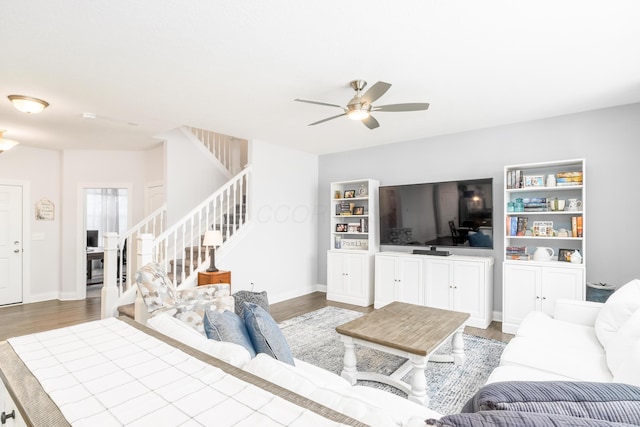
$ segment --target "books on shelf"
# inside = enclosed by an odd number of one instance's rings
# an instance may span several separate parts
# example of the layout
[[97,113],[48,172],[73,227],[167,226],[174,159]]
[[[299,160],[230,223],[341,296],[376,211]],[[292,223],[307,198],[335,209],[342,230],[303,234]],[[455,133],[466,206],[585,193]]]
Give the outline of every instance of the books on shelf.
[[511,189],[524,188],[524,175],[522,170],[509,170],[506,177],[507,189]]
[[506,249],[506,258],[513,260],[530,260],[531,258],[530,254],[528,254],[527,246],[508,246]]
[[506,232],[507,236],[525,236],[528,224],[528,218],[520,216],[508,216],[506,224]]

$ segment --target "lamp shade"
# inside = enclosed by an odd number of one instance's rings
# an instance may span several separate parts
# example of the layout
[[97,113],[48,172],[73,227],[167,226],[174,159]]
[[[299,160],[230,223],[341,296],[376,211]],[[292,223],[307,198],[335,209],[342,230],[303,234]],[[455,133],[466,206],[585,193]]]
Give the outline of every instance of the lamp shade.
[[9,95],[8,98],[11,101],[15,108],[22,112],[33,114],[42,112],[49,105],[46,101],[36,98],[20,95]]
[[3,133],[5,132],[4,130],[0,130],[0,153],[7,151],[14,147],[14,146],[20,144],[16,141],[3,138]]
[[218,230],[207,230],[205,233],[202,245],[207,247],[218,246],[222,245],[223,241],[221,232]]

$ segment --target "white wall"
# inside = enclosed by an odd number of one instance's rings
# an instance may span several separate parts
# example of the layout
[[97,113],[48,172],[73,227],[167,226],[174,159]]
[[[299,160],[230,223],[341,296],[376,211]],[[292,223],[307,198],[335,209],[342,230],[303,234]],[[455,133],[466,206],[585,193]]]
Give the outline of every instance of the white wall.
[[490,255],[495,257],[494,276],[494,310],[502,311],[502,269],[504,224],[501,219],[503,204],[503,166],[513,164],[580,158],[586,158],[587,212],[588,230],[584,231],[587,242],[587,280],[619,285],[640,276],[640,265],[637,254],[637,244],[640,240],[640,228],[634,225],[635,216],[640,210],[640,193],[637,187],[636,172],[640,158],[640,103],[624,106],[517,124],[353,151],[321,156],[319,160],[319,202],[320,208],[318,250],[319,254],[318,281],[326,284],[326,251],[328,247],[326,236],[329,228],[328,206],[330,182],[366,178],[379,179],[381,185],[427,182],[493,177],[495,241],[493,250],[451,249],[452,253],[463,254]]
[[206,198],[228,181],[229,176],[216,167],[211,155],[195,137],[186,134],[182,129],[178,128],[159,136],[166,141],[164,154],[166,171],[165,181],[166,185],[167,223],[171,224],[175,223],[199,204]]
[[254,220],[247,233],[226,252],[221,252],[216,259],[216,265],[219,269],[232,271],[232,291],[251,288],[251,283],[255,284],[254,291],[267,290],[270,302],[277,302],[317,290],[317,204],[317,190],[318,160],[317,156],[261,141],[251,141],[249,162],[254,168],[252,197],[249,201]]
[[[61,155],[59,151],[40,149],[19,145],[0,155],[0,182],[17,180],[27,182],[30,190],[29,199],[27,203],[30,209],[25,213],[30,231],[30,235],[23,238],[30,240],[25,242],[25,251],[24,255],[28,260],[30,268],[26,275],[24,284],[25,290],[25,302],[30,302],[57,298],[61,281],[60,268],[60,244],[62,211],[60,179],[60,163]],[[53,221],[35,221],[35,204],[41,199],[50,200],[55,206],[55,217]]]

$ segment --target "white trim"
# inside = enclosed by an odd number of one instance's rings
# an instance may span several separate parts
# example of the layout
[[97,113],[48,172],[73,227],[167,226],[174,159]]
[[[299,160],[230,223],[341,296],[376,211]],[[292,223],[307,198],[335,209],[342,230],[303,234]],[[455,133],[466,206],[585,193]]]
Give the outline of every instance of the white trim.
[[22,246],[23,250],[22,263],[22,304],[31,302],[30,271],[31,247],[31,234],[30,183],[29,181],[20,180],[0,179],[0,184],[18,186],[22,188]]
[[84,236],[85,236],[86,222],[85,190],[92,188],[123,188],[127,189],[127,202],[128,206],[127,219],[128,224],[132,223],[133,219],[133,184],[120,182],[94,182],[92,183],[79,183],[77,193],[77,218],[76,241],[76,259],[81,262],[76,262],[75,287],[75,292],[72,296],[69,292],[64,295],[65,299],[86,299],[86,254]]

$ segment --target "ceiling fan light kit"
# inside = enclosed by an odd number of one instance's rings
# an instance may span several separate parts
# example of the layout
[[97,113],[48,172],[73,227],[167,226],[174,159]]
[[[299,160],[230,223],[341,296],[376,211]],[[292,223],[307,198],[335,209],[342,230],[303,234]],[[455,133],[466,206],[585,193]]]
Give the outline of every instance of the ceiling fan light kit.
[[16,109],[22,112],[30,114],[34,114],[42,112],[45,108],[49,106],[49,103],[43,100],[36,98],[26,96],[22,95],[9,95],[8,98],[12,103]]
[[392,85],[385,82],[379,81],[372,86],[362,95],[362,90],[366,87],[367,82],[363,80],[354,80],[349,83],[356,93],[354,97],[350,100],[345,108],[340,105],[301,99],[296,98],[295,101],[327,106],[340,108],[344,110],[344,114],[340,114],[309,124],[311,126],[325,122],[346,115],[349,119],[362,121],[362,123],[370,129],[374,129],[379,127],[379,123],[371,114],[371,112],[400,112],[425,110],[429,107],[429,103],[415,103],[393,104],[375,107],[373,103],[387,92]]

